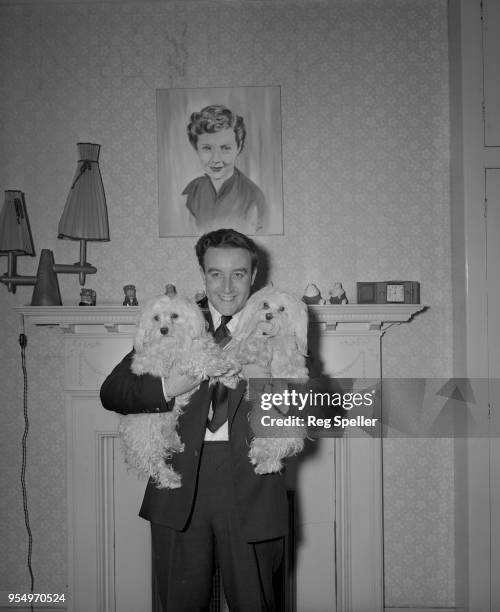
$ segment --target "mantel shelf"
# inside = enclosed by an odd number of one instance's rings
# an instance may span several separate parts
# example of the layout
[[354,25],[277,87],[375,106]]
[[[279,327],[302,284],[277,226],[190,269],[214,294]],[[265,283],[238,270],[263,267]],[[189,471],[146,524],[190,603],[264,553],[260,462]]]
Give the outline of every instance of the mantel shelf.
[[[100,327],[109,332],[131,331],[137,320],[141,307],[126,307],[119,304],[103,304],[96,306],[24,306],[15,308],[16,312],[23,316],[26,322],[34,325],[60,327],[64,332],[76,333],[84,326]],[[309,306],[310,324],[318,325],[324,330],[334,331],[337,329],[358,327],[361,325],[363,329],[381,330],[393,324],[407,322],[417,313],[427,308],[420,304],[353,304],[351,305],[315,305]]]
[[368,324],[381,327],[384,324],[401,323],[409,321],[416,314],[427,309],[427,306],[419,304],[350,304],[348,305],[325,305],[309,306],[309,314],[310,322],[314,324],[325,324],[331,326],[335,326],[341,324]]

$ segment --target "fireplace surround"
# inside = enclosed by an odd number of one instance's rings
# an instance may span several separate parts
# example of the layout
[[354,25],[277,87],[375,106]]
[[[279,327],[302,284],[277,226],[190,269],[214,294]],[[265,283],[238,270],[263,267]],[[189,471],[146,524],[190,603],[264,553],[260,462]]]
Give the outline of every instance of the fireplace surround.
[[[72,612],[135,612],[151,610],[151,567],[148,524],[137,517],[145,483],[125,471],[117,430],[118,416],[103,410],[99,400],[99,388],[106,375],[131,347],[139,308],[110,305],[90,307],[57,306],[51,307],[21,307],[16,309],[26,325],[52,326],[55,333],[64,333],[64,390],[67,429],[68,553],[68,610]],[[296,491],[294,535],[295,546],[294,577],[296,596],[293,609],[306,612],[383,612],[382,489],[381,439],[358,436],[319,439],[313,452],[291,463],[290,485]],[[310,306],[309,349],[322,372],[334,377],[381,378],[382,337],[393,326],[408,322],[424,307],[420,305],[339,305],[335,306]]]

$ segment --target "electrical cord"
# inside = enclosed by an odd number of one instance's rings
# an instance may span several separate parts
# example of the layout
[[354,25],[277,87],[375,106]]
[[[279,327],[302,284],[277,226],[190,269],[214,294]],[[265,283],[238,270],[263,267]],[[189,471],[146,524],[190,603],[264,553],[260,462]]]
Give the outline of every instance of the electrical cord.
[[[28,405],[28,388],[26,362],[26,355],[27,337],[24,332],[19,335],[19,344],[21,348],[21,360],[23,375],[23,400],[24,430],[22,438],[22,457],[21,480],[24,515],[25,523],[28,535],[28,552],[27,563],[31,581],[31,593],[34,593],[34,576],[32,568],[32,557],[33,539],[29,520],[29,516],[26,484],[27,446],[27,441],[29,430]],[[31,602],[30,609],[34,611],[33,605]]]

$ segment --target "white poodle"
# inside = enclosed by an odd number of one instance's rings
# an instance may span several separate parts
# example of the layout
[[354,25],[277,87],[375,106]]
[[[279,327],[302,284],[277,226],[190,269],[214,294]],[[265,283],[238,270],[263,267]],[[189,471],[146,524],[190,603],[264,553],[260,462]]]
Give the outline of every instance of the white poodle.
[[[237,387],[239,367],[215,343],[206,328],[206,322],[200,309],[194,302],[177,295],[164,295],[147,303],[140,316],[134,343],[135,353],[131,370],[138,375],[147,373],[167,378],[172,371],[204,379],[219,380],[229,387]],[[175,453],[182,452],[184,447],[176,428],[178,417],[196,389],[176,397],[173,411],[161,413],[127,415],[121,418],[119,432],[122,439],[127,466],[134,469],[142,476],[151,477],[159,488],[177,488],[181,486],[181,478],[167,461]]]
[[[304,302],[292,294],[274,289],[272,286],[267,286],[254,294],[249,298],[239,317],[237,328],[233,334],[233,338],[227,348],[232,355],[241,365],[254,364],[270,374],[270,378],[291,379],[307,379],[308,373],[306,366],[308,317],[307,307]],[[257,474],[262,474],[280,471],[283,465],[282,459],[297,454],[303,450],[306,427],[282,427],[283,437],[255,437],[250,444],[249,456]],[[253,418],[259,417],[258,411],[253,411]],[[255,429],[262,431],[262,426]]]

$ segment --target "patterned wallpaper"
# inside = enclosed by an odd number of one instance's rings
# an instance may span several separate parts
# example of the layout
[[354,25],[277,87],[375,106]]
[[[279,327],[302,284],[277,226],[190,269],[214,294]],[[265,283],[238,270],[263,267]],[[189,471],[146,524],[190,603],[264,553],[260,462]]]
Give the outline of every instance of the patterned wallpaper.
[[[101,167],[109,208],[111,243],[90,244],[88,258],[99,270],[86,284],[97,291],[98,302],[119,302],[125,282],[135,282],[140,300],[162,291],[166,282],[174,282],[181,292],[193,295],[200,285],[191,238],[158,238],[155,88],[257,85],[280,85],[282,96],[284,221],[286,234],[258,240],[268,253],[272,280],[281,287],[301,293],[308,282],[316,282],[325,293],[339,279],[353,302],[356,280],[416,279],[422,283],[422,301],[431,307],[410,324],[389,330],[383,339],[385,376],[448,376],[452,363],[448,76],[446,0],[315,0],[226,2],[194,0],[190,2],[87,3],[0,6],[0,70],[0,189],[24,190],[37,249],[52,248],[57,263],[77,260],[77,244],[56,240],[57,225],[76,166],[76,141],[101,143]],[[448,605],[453,602],[453,454],[447,444],[435,442],[426,449],[395,443],[385,452],[386,564],[387,606]],[[50,330],[29,330],[30,416],[28,488],[34,538],[34,563],[39,587],[59,593],[66,585],[65,427],[61,391],[61,339]],[[14,297],[1,288],[0,403],[2,413],[1,536],[8,552],[0,556],[0,590],[24,590],[29,586],[24,554],[27,545],[19,483],[23,423],[17,318],[10,308],[30,301],[31,289],[20,287]],[[65,304],[78,303],[79,288],[75,276],[58,277]],[[35,274],[37,262],[24,257],[19,264],[20,272]]]

